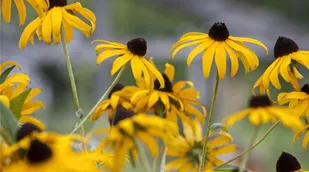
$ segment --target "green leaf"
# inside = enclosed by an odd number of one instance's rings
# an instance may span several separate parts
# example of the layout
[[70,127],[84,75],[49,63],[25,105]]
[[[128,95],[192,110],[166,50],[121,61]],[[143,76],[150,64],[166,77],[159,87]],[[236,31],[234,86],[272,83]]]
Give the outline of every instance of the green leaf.
[[[240,167],[239,166],[227,164],[228,165],[225,165],[216,169],[216,170],[213,171],[217,172],[228,172],[239,171],[240,169]],[[251,172],[250,170],[246,169],[245,168],[244,172]]]
[[15,66],[15,65],[8,68],[4,71],[0,77],[0,84],[2,84],[10,73],[15,67]]
[[212,124],[212,126],[210,128],[210,132],[218,131],[219,129],[219,131],[222,130],[226,132],[227,132],[227,129],[225,125],[221,123],[216,123]]
[[10,108],[14,114],[17,119],[19,119],[21,115],[21,111],[25,101],[29,94],[31,90],[32,89],[29,89],[25,91],[10,101]]
[[12,112],[0,101],[0,117],[1,125],[4,129],[4,131],[7,137],[10,144],[12,144],[16,142],[16,138],[15,136],[17,131],[19,127],[19,125],[18,121]]

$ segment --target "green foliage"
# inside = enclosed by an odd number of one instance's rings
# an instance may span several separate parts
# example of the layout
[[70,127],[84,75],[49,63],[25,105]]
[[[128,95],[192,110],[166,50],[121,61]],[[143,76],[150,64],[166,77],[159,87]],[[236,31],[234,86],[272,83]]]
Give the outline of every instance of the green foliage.
[[28,89],[10,101],[10,108],[17,119],[19,119],[21,115],[22,108],[25,102],[25,101],[29,94],[31,90],[32,89]]
[[5,134],[5,137],[3,137],[8,139],[6,140],[10,143],[14,143],[16,140],[15,135],[19,127],[18,121],[17,120],[12,112],[0,101],[0,117],[1,125],[3,128],[5,132],[6,133],[1,133],[2,135]]
[[0,77],[0,84],[2,84],[10,73],[15,67],[15,66],[15,65],[8,68],[4,71]]

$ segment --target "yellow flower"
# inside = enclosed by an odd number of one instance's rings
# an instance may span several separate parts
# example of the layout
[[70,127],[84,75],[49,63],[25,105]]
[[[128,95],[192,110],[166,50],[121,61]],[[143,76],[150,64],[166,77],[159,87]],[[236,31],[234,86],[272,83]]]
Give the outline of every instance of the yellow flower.
[[[171,140],[167,142],[167,155],[170,156],[177,157],[177,159],[171,161],[166,164],[165,171],[170,171],[177,170],[186,172],[188,171],[197,172],[199,168],[200,163],[200,157],[202,153],[203,145],[203,136],[202,127],[199,122],[195,121],[193,126],[184,123],[184,135],[179,135],[175,138],[171,138]],[[225,132],[215,132],[210,134],[210,139],[207,145],[207,160],[205,161],[205,165],[203,170],[204,172],[209,171],[214,167],[225,163],[217,157],[219,156],[237,151],[237,146],[231,143],[232,139],[231,135]]]
[[247,47],[245,46],[245,42],[256,44],[264,48],[268,54],[268,49],[264,44],[257,40],[251,38],[243,37],[238,37],[230,36],[228,29],[224,23],[215,23],[210,29],[208,34],[197,32],[190,32],[182,36],[171,48],[172,55],[173,59],[179,50],[194,45],[198,45],[191,52],[188,56],[187,63],[189,67],[196,56],[202,52],[203,52],[202,59],[202,65],[204,77],[207,78],[209,77],[214,57],[216,65],[218,74],[220,79],[224,79],[226,72],[226,57],[228,53],[231,61],[231,77],[235,76],[239,68],[238,57],[240,58],[244,66],[246,73],[253,70],[257,68],[259,64],[259,60],[255,53]]
[[293,139],[294,143],[295,143],[298,138],[301,137],[301,136],[303,132],[306,133],[303,139],[302,146],[304,149],[306,148],[309,141],[309,125],[307,125],[297,131],[295,134]]
[[247,116],[248,117],[250,122],[256,126],[260,125],[261,124],[265,124],[271,122],[275,122],[280,119],[282,123],[286,126],[290,128],[301,128],[303,125],[300,119],[296,116],[292,115],[292,112],[290,108],[272,106],[272,103],[269,97],[262,95],[264,96],[253,96],[250,101],[248,109],[235,113],[224,119],[223,123],[226,124],[227,127],[231,127],[236,122],[242,119]]
[[[73,150],[72,144],[83,142],[84,139],[77,135],[59,135],[55,133],[40,132],[39,130],[32,126],[31,128],[29,125],[26,127],[22,127],[18,133],[22,133],[22,137],[18,137],[19,139],[18,143],[9,147],[3,151],[4,158],[3,161],[7,160],[11,160],[10,163],[6,164],[3,170],[5,172],[30,172],[53,172],[57,171],[62,172],[66,171],[75,172],[99,172],[100,170],[95,162],[102,162],[104,168],[105,168],[104,163],[106,161],[110,161],[110,155],[108,154],[104,155],[98,151],[89,151],[81,150],[78,152]],[[23,154],[19,154],[18,159],[16,159],[16,153],[21,149],[26,152]],[[10,158],[13,156],[14,154],[14,158]]]
[[282,153],[277,161],[276,167],[276,171],[279,172],[309,172],[309,171],[302,170],[301,167],[300,163],[298,162],[297,158],[290,154],[285,152],[282,152]]
[[[128,153],[130,155],[135,155],[138,147],[137,143],[137,139],[144,143],[149,149],[153,157],[157,156],[159,151],[157,142],[155,136],[163,140],[164,140],[168,137],[172,137],[172,135],[177,135],[178,132],[176,124],[168,120],[163,119],[159,117],[143,114],[137,114],[132,117],[125,119],[110,128],[105,128],[100,132],[108,132],[108,135],[102,142],[98,147],[98,149],[106,149],[110,151],[114,150],[115,159],[114,161],[115,163],[111,170],[117,172],[121,170],[124,165],[125,159]],[[135,161],[136,156],[132,156],[132,161]]]
[[[199,92],[194,88],[194,84],[190,81],[178,81],[173,86],[174,77],[175,73],[175,69],[173,65],[166,63],[165,66],[165,70],[162,75],[164,79],[165,87],[160,89],[158,80],[152,80],[153,84],[148,87],[145,85],[146,79],[141,80],[137,81],[137,87],[127,89],[132,89],[133,94],[131,98],[132,103],[134,104],[136,109],[145,109],[149,110],[152,109],[156,112],[163,109],[165,113],[165,117],[177,123],[177,116],[184,120],[188,122],[191,120],[190,115],[194,116],[194,117],[200,121],[204,121],[206,114],[206,110],[204,106],[198,101],[199,97]],[[202,109],[202,113],[198,108]],[[161,113],[156,115],[162,115]]]
[[97,120],[107,109],[108,111],[108,117],[110,124],[112,120],[115,112],[117,108],[121,106],[122,107],[130,110],[132,109],[132,105],[126,93],[124,94],[120,91],[125,87],[121,84],[117,83],[113,88],[109,94],[107,100],[102,101],[95,111],[94,114],[91,115],[90,120],[93,121]]
[[309,51],[300,51],[298,45],[291,39],[284,37],[279,37],[274,47],[274,56],[276,59],[266,70],[259,78],[256,82],[253,87],[253,93],[254,89],[259,87],[260,94],[265,94],[265,93],[269,94],[269,88],[271,83],[276,89],[281,89],[281,85],[278,77],[280,74],[286,82],[291,83],[295,90],[297,91],[301,90],[297,79],[301,79],[304,77],[298,72],[296,64],[300,64],[304,66],[309,70]]
[[[62,30],[62,26],[66,42],[71,42],[73,38],[74,27],[82,32],[87,38],[94,32],[96,25],[96,18],[92,11],[86,8],[82,7],[81,3],[78,2],[68,5],[66,0],[27,0],[35,9],[39,16],[31,22],[24,30],[21,36],[19,43],[20,49],[25,48],[29,41],[34,45],[34,36],[36,32],[38,38],[48,44],[51,44],[52,40],[54,44],[58,44],[60,40]],[[89,25],[77,17],[75,14],[78,14],[83,17],[91,23],[91,25]]]
[[100,64],[107,59],[111,57],[118,56],[116,60],[114,60],[111,71],[111,75],[113,75],[129,62],[131,63],[131,67],[133,75],[136,80],[141,80],[142,76],[147,80],[146,84],[149,85],[151,84],[150,79],[151,75],[155,76],[158,80],[162,89],[164,86],[164,80],[162,76],[156,67],[148,61],[146,60],[145,56],[147,49],[147,42],[142,38],[136,38],[129,41],[126,45],[119,43],[115,42],[111,42],[104,40],[97,40],[93,42],[102,42],[102,44],[97,45],[95,49],[97,55],[99,54],[96,61],[97,64]]
[[285,93],[285,92],[279,94],[277,98],[279,105],[283,105],[284,104],[289,103],[289,107],[293,109],[296,114],[299,115],[309,116],[309,85],[307,84],[305,84],[301,89],[300,91],[294,91],[289,93]]
[[[11,21],[11,16],[12,0],[1,0],[1,13],[5,22],[8,23]],[[14,2],[16,6],[18,12],[19,18],[19,25],[23,25],[25,23],[26,17],[26,6],[24,2],[24,0],[14,0]]]

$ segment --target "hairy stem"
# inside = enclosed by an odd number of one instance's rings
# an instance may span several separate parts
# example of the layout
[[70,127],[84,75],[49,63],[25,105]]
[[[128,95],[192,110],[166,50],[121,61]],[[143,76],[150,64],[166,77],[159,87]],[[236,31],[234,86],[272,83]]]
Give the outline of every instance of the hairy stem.
[[251,146],[251,147],[244,151],[239,154],[233,158],[227,161],[223,164],[214,168],[213,170],[219,169],[218,168],[223,166],[229,164],[229,163],[234,161],[246,154],[246,153],[251,151],[252,150],[265,140],[265,139],[277,125],[281,123],[280,119],[279,121],[278,121],[270,127],[260,140]]
[[94,112],[96,109],[100,104],[106,97],[115,85],[116,85],[120,78],[125,68],[125,67],[124,65],[118,73],[114,80],[109,87],[101,97],[97,103],[95,105],[90,111],[81,121],[74,129],[71,133],[72,134],[76,132],[79,128],[83,126],[83,125]]
[[207,150],[207,146],[208,138],[210,133],[211,123],[212,125],[213,114],[215,106],[215,103],[218,91],[219,81],[219,76],[217,72],[215,85],[214,87],[212,99],[208,121],[207,121],[208,123],[205,137],[203,146],[202,157],[202,161],[199,167],[199,172],[202,172],[204,167],[205,162],[207,154],[206,152]]

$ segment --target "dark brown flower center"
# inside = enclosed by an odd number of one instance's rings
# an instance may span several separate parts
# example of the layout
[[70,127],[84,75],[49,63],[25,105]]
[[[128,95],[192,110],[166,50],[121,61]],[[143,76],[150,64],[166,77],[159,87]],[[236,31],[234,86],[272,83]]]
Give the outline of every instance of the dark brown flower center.
[[25,125],[24,123],[18,131],[17,130],[16,140],[19,141],[30,134],[34,131],[36,131],[41,132],[42,130],[36,126],[30,123],[25,123]]
[[208,34],[210,38],[211,38],[216,41],[223,41],[227,40],[229,36],[229,32],[227,27],[226,27],[225,23],[214,23],[214,24],[210,29]]
[[263,107],[267,107],[272,105],[272,103],[268,96],[263,95],[261,96],[253,96],[250,101],[249,103],[249,107],[254,108]]
[[112,89],[108,95],[108,98],[109,100],[114,92],[122,90],[124,87],[125,86],[119,83],[117,83]]
[[304,92],[309,95],[309,84],[305,84],[301,89],[302,92]]
[[274,47],[274,54],[275,58],[277,58],[290,54],[294,52],[297,52],[299,49],[298,45],[291,39],[289,38],[279,36]]
[[67,5],[67,0],[49,0],[50,6],[49,5],[49,10],[52,9],[52,8],[57,6],[62,7]]
[[165,86],[164,88],[160,88],[161,85],[160,84],[158,79],[157,78],[154,82],[154,89],[157,90],[165,92],[169,92],[170,93],[172,92],[172,88],[173,86],[171,82],[167,76],[167,75],[163,73],[162,75],[164,80]]
[[301,166],[296,158],[290,154],[286,153],[287,152],[283,152],[279,158],[276,165],[276,171],[279,172],[292,172],[297,171],[301,169]]
[[144,56],[146,54],[147,48],[147,43],[144,38],[136,38],[134,39],[133,39],[128,42],[127,43],[127,47],[130,52],[135,55],[140,56]]
[[52,152],[51,148],[47,145],[38,140],[35,140],[31,141],[29,149],[26,155],[27,161],[33,164],[35,164],[43,162],[47,160],[52,157]]
[[134,112],[130,110],[126,109],[122,106],[120,106],[122,105],[118,106],[115,113],[111,119],[109,119],[110,126],[111,125],[116,125],[121,121],[123,120],[131,117],[134,116]]

